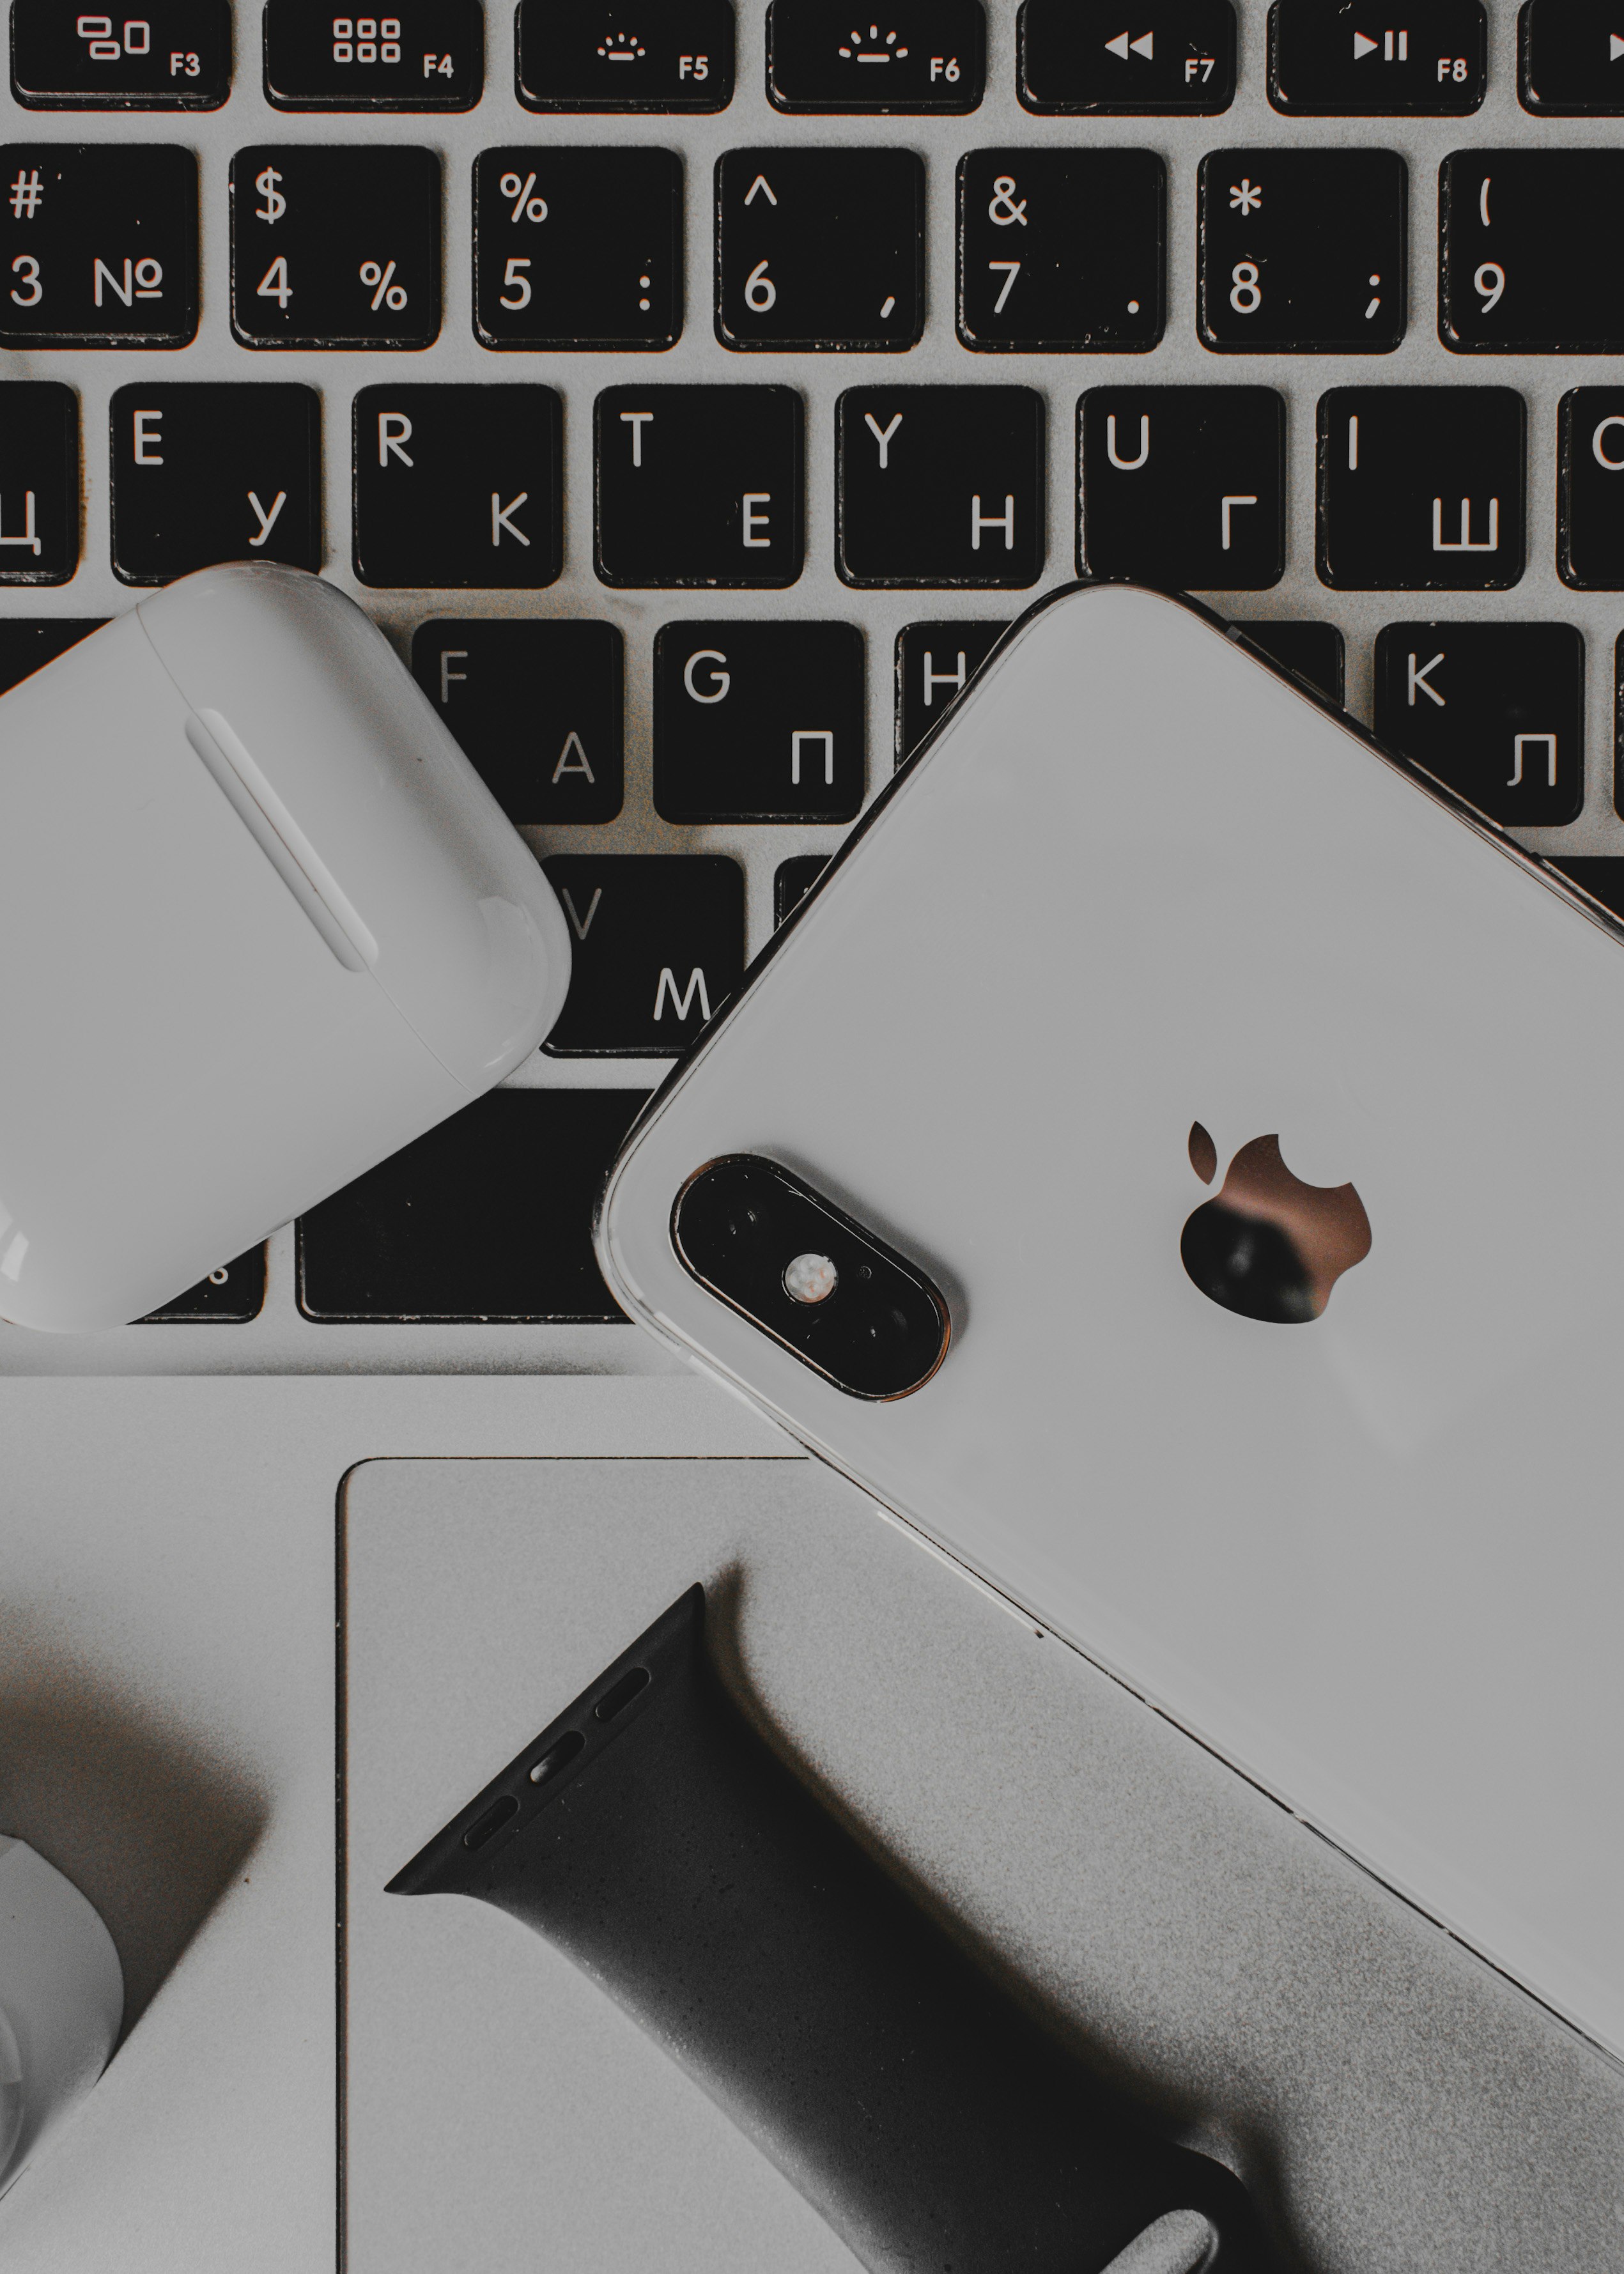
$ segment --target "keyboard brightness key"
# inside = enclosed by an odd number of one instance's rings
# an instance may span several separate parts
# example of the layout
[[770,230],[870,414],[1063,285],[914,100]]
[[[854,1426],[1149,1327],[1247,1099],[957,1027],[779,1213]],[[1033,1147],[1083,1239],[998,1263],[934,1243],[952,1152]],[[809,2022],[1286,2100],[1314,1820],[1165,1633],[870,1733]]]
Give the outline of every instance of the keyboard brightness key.
[[515,19],[515,61],[518,100],[532,110],[567,113],[709,113],[726,109],[734,93],[735,25],[732,0],[660,0],[653,9],[635,0],[608,0],[602,9],[583,7],[578,0],[519,0]]
[[837,403],[837,570],[845,583],[859,587],[1023,589],[1038,581],[1046,557],[1044,401],[1035,390],[1019,387],[861,387],[846,391]]
[[1505,590],[1519,582],[1525,563],[1525,404],[1520,394],[1505,388],[1380,387],[1332,389],[1319,403],[1318,568],[1321,582],[1342,590]]
[[767,89],[770,101],[780,110],[833,114],[948,114],[969,112],[982,101],[985,81],[986,22],[981,0],[901,0],[878,20],[870,20],[848,0],[772,0],[767,12]]
[[1376,641],[1374,727],[1378,737],[1415,761],[1492,818],[1509,826],[1563,825],[1577,818],[1583,797],[1584,645],[1578,629],[1562,623],[1477,621],[1401,622],[1383,629]]

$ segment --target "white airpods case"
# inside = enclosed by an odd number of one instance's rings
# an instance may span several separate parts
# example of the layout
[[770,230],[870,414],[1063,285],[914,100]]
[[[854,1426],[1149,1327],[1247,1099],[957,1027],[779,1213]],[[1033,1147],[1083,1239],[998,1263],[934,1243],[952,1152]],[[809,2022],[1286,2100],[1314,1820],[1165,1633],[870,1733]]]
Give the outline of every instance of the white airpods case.
[[562,1005],[569,974],[568,930],[541,869],[380,633],[351,602],[317,577],[267,564],[206,569],[145,600],[0,698],[0,1318],[45,1329],[100,1329],[141,1316],[496,1084],[544,1039]]

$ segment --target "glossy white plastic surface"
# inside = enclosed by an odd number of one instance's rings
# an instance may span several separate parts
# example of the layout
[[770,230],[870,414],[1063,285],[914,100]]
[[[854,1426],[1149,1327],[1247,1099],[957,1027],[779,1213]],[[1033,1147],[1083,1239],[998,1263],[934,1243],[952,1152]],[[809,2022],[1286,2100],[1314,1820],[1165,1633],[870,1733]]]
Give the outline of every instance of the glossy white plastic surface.
[[124,1982],[119,1960],[104,1922],[79,1889],[26,1843],[0,1835],[0,2195],[4,2193],[99,2079],[117,2041],[124,2008]]
[[[606,1198],[598,1251],[623,1305],[1019,1603],[1108,1667],[1600,2042],[1624,2050],[1624,1834],[1617,1804],[1624,1669],[1616,1631],[1624,1559],[1615,1418],[1624,1351],[1624,939],[1586,902],[1459,813],[1184,605],[1124,588],[1095,588],[1034,611],[875,817],[627,1148]],[[951,1302],[955,1337],[941,1371],[917,1394],[884,1404],[843,1397],[685,1275],[668,1237],[673,1197],[701,1163],[735,1150],[778,1157],[929,1269]],[[1182,1269],[1182,1225],[1208,1197],[1186,1149],[1196,1120],[1215,1138],[1221,1171],[1244,1142],[1277,1132],[1287,1165],[1310,1184],[1356,1183],[1374,1240],[1312,1324],[1267,1325],[1215,1306]]]
[[568,985],[568,932],[545,877],[384,638],[352,603],[318,578],[270,566],[201,571],[141,603],[0,699],[0,1316],[36,1328],[110,1327],[154,1308],[487,1089],[527,1056],[550,1028]]

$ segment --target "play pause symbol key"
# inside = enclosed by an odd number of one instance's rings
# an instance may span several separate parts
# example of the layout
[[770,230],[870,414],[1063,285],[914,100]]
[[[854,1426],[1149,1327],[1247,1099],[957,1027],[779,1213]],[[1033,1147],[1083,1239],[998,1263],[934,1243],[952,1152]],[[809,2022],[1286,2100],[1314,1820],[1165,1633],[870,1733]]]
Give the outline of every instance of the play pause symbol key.
[[354,403],[355,570],[361,582],[376,586],[530,590],[553,584],[561,570],[561,403],[553,388],[528,384],[379,385],[359,391]]
[[1408,0],[1400,22],[1384,21],[1385,10],[1354,0],[1275,0],[1268,18],[1268,87],[1271,102],[1282,112],[1304,116],[1458,116],[1473,112],[1482,104],[1486,86],[1487,19],[1481,0]]

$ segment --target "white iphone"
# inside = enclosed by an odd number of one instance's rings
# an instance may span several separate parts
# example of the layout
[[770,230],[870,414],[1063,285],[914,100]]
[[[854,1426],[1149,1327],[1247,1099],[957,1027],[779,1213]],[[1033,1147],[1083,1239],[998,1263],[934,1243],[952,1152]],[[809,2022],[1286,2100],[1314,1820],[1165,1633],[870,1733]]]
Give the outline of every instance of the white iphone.
[[765,1412],[1021,1609],[1114,1673],[1603,2044],[1624,2050],[1624,1839],[1614,1795],[1624,1705],[1617,1398],[1624,1352],[1624,930],[1601,907],[1189,603],[1119,585],[1062,592],[1025,616],[933,738],[890,787],[628,1140],[599,1216],[599,1258],[628,1313]]

